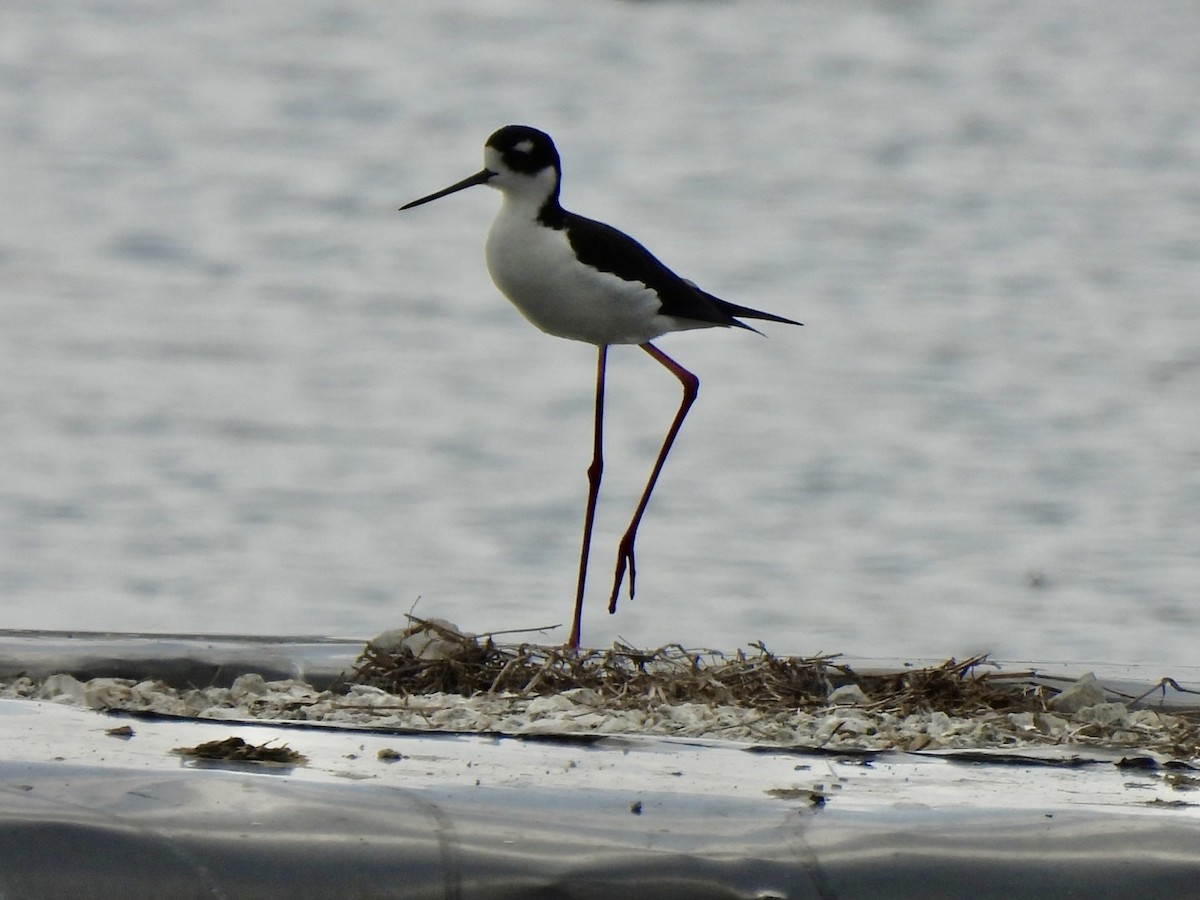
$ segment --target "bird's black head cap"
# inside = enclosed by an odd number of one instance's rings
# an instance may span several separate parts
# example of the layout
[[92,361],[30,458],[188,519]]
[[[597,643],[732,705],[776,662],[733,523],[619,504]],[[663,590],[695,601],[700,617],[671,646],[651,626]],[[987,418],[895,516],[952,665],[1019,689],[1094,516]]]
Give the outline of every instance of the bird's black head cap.
[[506,166],[517,173],[534,174],[549,167],[561,174],[560,159],[556,148],[549,135],[537,129],[522,125],[508,125],[499,129],[488,138],[486,146],[496,150],[501,156]]

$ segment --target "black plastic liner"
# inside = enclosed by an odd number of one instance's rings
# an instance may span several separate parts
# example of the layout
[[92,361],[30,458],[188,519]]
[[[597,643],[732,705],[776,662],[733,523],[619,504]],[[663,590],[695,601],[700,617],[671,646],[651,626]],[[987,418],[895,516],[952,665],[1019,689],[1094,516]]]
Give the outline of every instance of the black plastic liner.
[[[832,753],[721,742],[602,736],[524,739],[494,735],[418,734],[336,726],[124,716],[42,701],[0,699],[0,897],[7,898],[452,898],[845,898],[1200,897],[1200,805],[1188,761],[1132,760],[1100,752]],[[271,656],[266,674],[335,678],[358,650],[358,642],[272,642],[180,637],[195,665],[167,664],[172,678],[231,679],[261,651]],[[172,639],[92,636],[70,653],[78,674],[162,677]],[[303,764],[195,762],[173,751],[236,734],[255,744],[286,745],[306,757]],[[4,664],[28,673],[63,651],[63,636],[8,635]]]

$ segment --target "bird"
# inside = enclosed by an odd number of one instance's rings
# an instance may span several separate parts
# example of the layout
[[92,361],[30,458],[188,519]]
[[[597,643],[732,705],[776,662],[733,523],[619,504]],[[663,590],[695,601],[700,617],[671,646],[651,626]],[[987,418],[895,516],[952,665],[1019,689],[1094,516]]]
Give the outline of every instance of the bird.
[[635,591],[636,568],[634,548],[637,532],[669,452],[698,393],[700,379],[650,342],[670,332],[713,327],[736,328],[762,334],[740,318],[799,326],[795,320],[722,300],[673,272],[638,241],[607,224],[565,210],[560,202],[562,167],[558,151],[549,134],[527,125],[505,125],[490,135],[484,146],[484,168],[471,176],[400,207],[405,211],[475,186],[485,185],[501,192],[502,203],[485,242],[486,268],[497,288],[531,324],[550,335],[591,344],[598,348],[595,393],[592,461],[587,470],[588,487],[572,626],[567,646],[576,649],[580,646],[583,603],[595,514],[603,469],[603,421],[607,352],[611,345],[637,345],[679,380],[684,394],[667,432],[633,516],[619,543],[608,612],[615,613],[626,571],[631,600]]

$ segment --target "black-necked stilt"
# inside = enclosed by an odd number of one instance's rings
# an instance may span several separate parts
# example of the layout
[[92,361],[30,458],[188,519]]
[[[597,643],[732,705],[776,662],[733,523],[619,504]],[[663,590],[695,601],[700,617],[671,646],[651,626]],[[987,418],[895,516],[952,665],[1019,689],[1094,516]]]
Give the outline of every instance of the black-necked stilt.
[[608,225],[565,211],[559,203],[561,172],[559,155],[549,135],[528,126],[510,125],[497,130],[485,143],[483,170],[442,190],[402,206],[405,210],[480,184],[500,189],[504,200],[486,241],[486,262],[494,283],[531,323],[550,334],[598,346],[593,459],[588,471],[589,486],[570,646],[579,646],[586,571],[602,468],[602,431],[606,357],[610,344],[637,344],[676,376],[683,386],[683,399],[666,436],[630,525],[620,541],[609,608],[613,613],[628,565],[630,598],[634,595],[635,574],[634,547],[636,533],[666,458],[698,391],[699,379],[649,342],[667,332],[710,327],[738,327],[755,331],[736,317],[799,325],[796,321],[723,301],[673,273],[637,241]]

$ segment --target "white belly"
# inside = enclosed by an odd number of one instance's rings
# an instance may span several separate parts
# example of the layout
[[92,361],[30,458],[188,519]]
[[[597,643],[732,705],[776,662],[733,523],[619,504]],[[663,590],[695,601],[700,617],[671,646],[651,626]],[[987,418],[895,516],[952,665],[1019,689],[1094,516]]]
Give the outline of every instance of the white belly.
[[532,324],[551,335],[598,344],[641,344],[679,326],[674,320],[657,314],[660,304],[657,294],[641,283],[629,282],[578,263],[564,232],[545,228],[507,209],[507,202],[491,227],[486,244],[486,257],[489,273],[498,288]]

